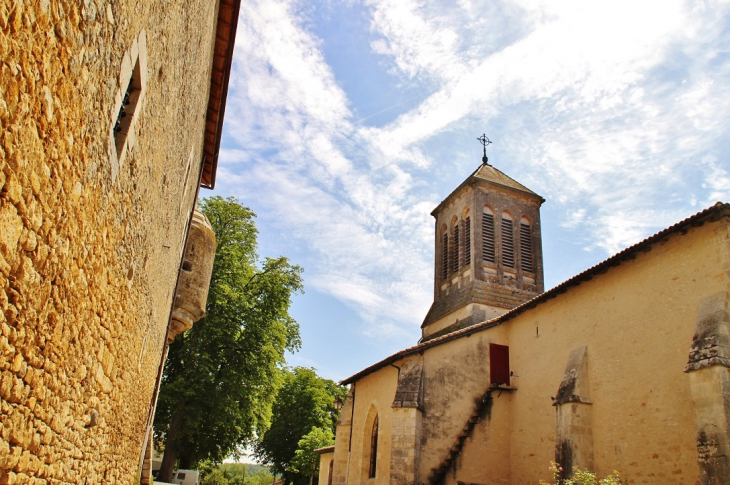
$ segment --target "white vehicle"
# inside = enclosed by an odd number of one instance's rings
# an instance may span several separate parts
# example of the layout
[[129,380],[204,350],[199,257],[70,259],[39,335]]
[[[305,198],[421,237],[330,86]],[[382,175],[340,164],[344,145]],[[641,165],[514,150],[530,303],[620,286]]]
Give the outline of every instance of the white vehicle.
[[186,470],[177,470],[173,472],[172,479],[172,483],[176,484],[187,485],[199,485],[199,472],[196,470]]
[[[188,470],[182,469],[180,470],[175,470],[172,475],[171,482],[160,482],[155,480],[154,484],[163,484],[167,483],[171,484],[190,485],[199,485],[199,472],[196,470]],[[156,474],[156,470],[152,475]]]

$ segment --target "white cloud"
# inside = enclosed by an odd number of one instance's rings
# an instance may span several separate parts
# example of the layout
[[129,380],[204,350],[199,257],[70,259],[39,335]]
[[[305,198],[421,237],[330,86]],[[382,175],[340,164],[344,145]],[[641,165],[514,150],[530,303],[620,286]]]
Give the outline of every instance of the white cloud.
[[702,164],[705,165],[705,174],[703,187],[708,189],[708,195],[703,205],[708,206],[716,202],[721,201],[727,202],[730,201],[730,174],[728,170],[720,166],[714,157],[709,156],[702,159]]
[[[417,317],[428,304],[429,294],[420,283],[423,278],[430,278],[430,269],[420,252],[430,237],[422,228],[427,214],[409,192],[413,182],[409,174],[393,166],[371,166],[348,156],[352,143],[361,140],[351,122],[347,99],[318,48],[319,40],[302,27],[306,19],[296,11],[293,2],[244,2],[239,24],[227,119],[229,130],[238,148],[224,151],[220,178],[243,199],[254,199],[265,208],[268,218],[295,240],[304,242],[313,254],[306,275],[307,283],[353,307],[365,320],[376,321],[397,333],[398,325],[420,323]],[[236,159],[247,160],[245,164],[236,163]],[[266,159],[257,158],[263,152]]]
[[[716,45],[724,39],[728,6],[712,5],[695,9],[682,2],[631,1],[606,4],[579,2],[520,2],[532,30],[521,38],[472,65],[453,78],[442,76],[442,89],[386,127],[370,129],[367,138],[394,161],[398,161],[443,130],[454,129],[476,113],[486,125],[492,120],[513,116],[529,117],[536,130],[525,143],[517,142],[511,147],[524,157],[521,166],[529,175],[520,180],[566,205],[565,227],[574,225],[577,212],[590,219],[594,228],[590,238],[599,242],[587,245],[614,252],[673,221],[667,218],[687,214],[669,206],[647,221],[644,217],[664,195],[691,206],[692,197],[682,193],[687,173],[698,166],[697,157],[711,145],[709,138],[727,134],[730,93],[727,62],[716,67]],[[431,58],[410,44],[419,42],[420,36],[392,35],[388,40],[395,64],[410,74],[434,65],[450,65],[444,60],[469,54],[424,48]],[[655,71],[673,63],[671,56],[678,56],[687,78],[661,79],[662,73]],[[721,173],[708,165],[708,176],[723,182]],[[386,37],[392,29],[387,22],[379,22],[380,28]],[[715,183],[706,186],[721,196]],[[453,48],[459,42],[449,42],[446,47]],[[550,123],[536,117],[545,114]]]
[[364,11],[371,13],[372,47],[405,84],[417,84],[433,94],[386,126],[367,127],[353,118],[348,97],[322,54],[322,41],[306,28],[312,21],[298,2],[282,0],[250,1],[242,4],[226,119],[228,134],[235,146],[222,151],[219,179],[244,199],[255,199],[281,233],[311,250],[306,281],[355,309],[373,334],[397,336],[421,321],[431,300],[433,225],[428,213],[451,189],[433,176],[433,166],[458,166],[456,158],[447,159],[425,148],[445,131],[467,131],[511,124],[516,130],[504,129],[500,147],[510,160],[509,173],[560,207],[563,230],[582,232],[584,247],[612,253],[686,216],[697,202],[729,197],[728,163],[720,159],[721,142],[730,128],[730,62],[719,56],[726,34],[728,5],[707,3],[700,7],[677,1],[630,1],[601,4],[579,1],[521,1],[502,4],[477,0],[439,3],[410,0],[366,0]]
[[414,0],[370,0],[365,3],[372,7],[372,28],[383,35],[374,40],[371,45],[375,52],[392,57],[399,70],[411,78],[420,74],[448,80],[456,78],[466,68],[459,56],[459,34],[447,24],[446,18],[428,11],[426,6]]

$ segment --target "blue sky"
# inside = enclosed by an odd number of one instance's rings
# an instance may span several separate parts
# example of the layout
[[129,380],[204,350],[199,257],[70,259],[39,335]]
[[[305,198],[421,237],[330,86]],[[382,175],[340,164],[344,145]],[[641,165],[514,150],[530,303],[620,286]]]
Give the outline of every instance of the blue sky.
[[484,132],[494,142],[488,149],[489,162],[547,199],[541,210],[546,288],[552,287],[616,252],[720,200],[730,201],[730,2],[638,1],[477,1],[353,0],[333,1],[243,0],[238,28],[215,194],[237,197],[257,213],[262,256],[284,255],[305,268],[305,293],[295,298],[291,312],[301,325],[303,348],[288,358],[290,364],[314,367],[325,377],[340,380],[394,352],[417,343],[421,323],[432,301],[433,227],[430,211],[480,164],[481,147],[476,138]]

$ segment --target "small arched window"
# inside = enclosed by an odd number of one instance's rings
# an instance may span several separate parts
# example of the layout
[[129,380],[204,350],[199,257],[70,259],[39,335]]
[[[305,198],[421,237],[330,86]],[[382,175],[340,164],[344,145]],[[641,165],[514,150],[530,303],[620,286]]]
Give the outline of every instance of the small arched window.
[[377,464],[377,456],[378,434],[378,416],[376,416],[374,420],[371,435],[371,451],[370,455],[369,478],[375,478],[376,474]]
[[482,259],[488,262],[495,263],[495,232],[494,215],[490,208],[485,207],[483,212],[482,225]]
[[447,231],[444,231],[442,238],[442,279],[447,279],[448,275],[449,263],[449,257],[448,259],[449,251],[449,236]]
[[532,241],[531,229],[530,222],[523,216],[520,221],[520,245],[521,267],[523,272],[533,272]]
[[330,460],[329,464],[328,477],[327,483],[328,485],[332,485],[333,473],[333,468],[334,460]]
[[514,245],[513,222],[512,217],[509,213],[505,212],[502,215],[502,226],[501,224],[502,232],[502,262],[505,267],[513,268],[515,267],[514,258]]
[[460,259],[460,229],[459,225],[458,220],[454,223],[453,229],[452,258],[452,271],[457,273],[459,269]]

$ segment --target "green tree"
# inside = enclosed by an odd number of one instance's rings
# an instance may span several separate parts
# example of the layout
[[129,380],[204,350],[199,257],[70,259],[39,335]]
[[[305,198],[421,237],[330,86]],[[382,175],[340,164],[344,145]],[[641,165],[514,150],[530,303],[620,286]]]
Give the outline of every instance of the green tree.
[[228,480],[228,485],[244,485],[246,482],[246,478],[249,473],[249,466],[245,464],[239,463],[229,463],[227,464],[223,464],[218,467],[224,474]]
[[334,408],[334,401],[337,396],[344,400],[347,389],[330,380],[319,377],[313,369],[297,367],[285,371],[283,384],[279,391],[274,405],[271,426],[254,445],[255,454],[264,463],[271,465],[274,473],[283,475],[285,482],[306,483],[306,475],[297,472],[292,464],[301,439],[315,427],[333,432],[338,413]]
[[204,477],[200,481],[201,485],[230,485],[230,483],[223,472],[219,469],[214,469]]
[[192,329],[178,336],[170,346],[163,377],[155,419],[155,435],[157,443],[165,447],[159,480],[168,481],[177,461],[180,468],[190,468],[204,461],[219,463],[228,456],[237,456],[242,448],[269,426],[272,404],[282,379],[281,365],[284,361],[284,350],[295,351],[300,347],[299,327],[288,313],[292,294],[302,290],[301,268],[290,264],[285,257],[260,259],[256,252],[257,243],[253,212],[232,198],[213,197],[202,201],[200,210],[208,217],[216,236],[216,254],[206,308],[206,317],[197,322]]
[[292,461],[292,468],[295,472],[309,476],[309,485],[312,485],[313,480],[318,470],[319,460],[319,456],[314,454],[314,450],[334,445],[334,433],[329,429],[324,429],[317,427],[313,427],[310,432],[303,437],[298,443],[298,448]]
[[271,485],[274,481],[273,477],[269,471],[268,467],[250,467],[251,472],[246,475],[245,480],[245,485]]

